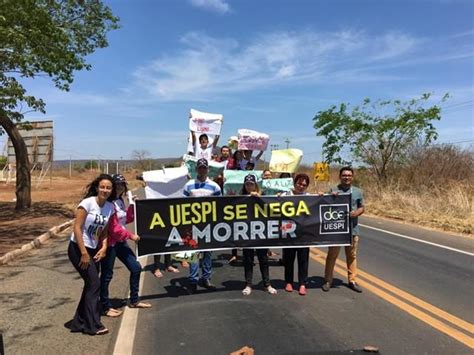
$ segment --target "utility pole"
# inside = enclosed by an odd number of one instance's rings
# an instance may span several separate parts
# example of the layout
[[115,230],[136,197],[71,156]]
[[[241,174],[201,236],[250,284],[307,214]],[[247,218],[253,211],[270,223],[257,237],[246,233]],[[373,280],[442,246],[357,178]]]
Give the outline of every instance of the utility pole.
[[286,149],[290,148],[289,147],[290,141],[288,137],[287,137],[285,141],[284,141],[286,144]]
[[70,155],[69,170],[69,178],[73,177],[72,176],[72,156]]

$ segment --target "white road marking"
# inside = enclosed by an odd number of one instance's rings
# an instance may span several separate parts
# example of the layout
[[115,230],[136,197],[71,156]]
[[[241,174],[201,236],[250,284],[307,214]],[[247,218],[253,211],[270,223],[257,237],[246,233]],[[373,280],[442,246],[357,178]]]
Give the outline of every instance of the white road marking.
[[[138,318],[138,314],[140,309],[132,309],[126,306],[124,311],[122,315],[122,319],[114,348],[113,354],[120,355],[132,355],[137,322]],[[140,280],[139,295],[141,295],[143,290],[145,272],[143,270],[140,276]],[[143,267],[148,264],[148,257],[139,259],[139,261]]]
[[397,236],[403,238],[411,240],[430,245],[445,249],[456,252],[471,256],[474,256],[474,253],[472,253],[462,250],[450,247],[444,245],[431,242],[412,237],[405,235],[388,231],[386,230],[370,226],[363,224],[359,224],[360,226],[378,231],[389,234]]

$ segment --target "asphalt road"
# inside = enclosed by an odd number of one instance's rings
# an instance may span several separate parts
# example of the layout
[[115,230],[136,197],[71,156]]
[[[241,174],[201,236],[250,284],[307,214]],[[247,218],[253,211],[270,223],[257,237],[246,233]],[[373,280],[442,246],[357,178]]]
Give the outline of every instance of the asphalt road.
[[[123,321],[119,340],[128,343],[133,354],[228,354],[246,345],[254,348],[257,354],[354,353],[369,345],[377,347],[384,354],[472,354],[474,344],[472,334],[474,318],[473,259],[474,247],[472,238],[446,234],[389,221],[366,217],[361,219],[363,225],[359,253],[360,283],[365,291],[360,295],[346,288],[345,257],[342,250],[336,272],[335,288],[327,293],[321,291],[325,249],[313,249],[311,253],[309,290],[306,296],[284,292],[283,269],[275,260],[270,270],[273,285],[280,292],[275,297],[265,293],[259,284],[249,297],[241,294],[243,286],[243,267],[239,264],[233,266],[227,263],[228,252],[215,252],[212,282],[219,288],[215,292],[201,291],[193,295],[187,295],[182,286],[186,285],[187,269],[178,274],[165,273],[165,278],[157,279],[149,272],[143,273],[142,298],[153,304],[153,309],[139,311],[138,316],[133,322]],[[261,281],[257,264],[254,270],[254,283]],[[120,353],[126,348],[120,343],[114,349]],[[150,264],[152,257],[142,261]],[[388,230],[390,234],[376,229]]]

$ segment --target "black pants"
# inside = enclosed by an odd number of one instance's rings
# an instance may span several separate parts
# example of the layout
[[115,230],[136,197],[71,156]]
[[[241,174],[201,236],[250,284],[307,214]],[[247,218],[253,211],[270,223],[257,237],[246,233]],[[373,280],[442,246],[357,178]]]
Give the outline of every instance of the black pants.
[[294,264],[295,258],[297,255],[298,263],[298,280],[300,285],[306,285],[307,283],[309,262],[309,248],[287,248],[283,250],[283,259],[285,263],[285,283],[293,283],[294,279]]
[[[164,257],[164,269],[166,269],[170,266],[172,266],[171,255],[172,254],[165,254]],[[160,265],[161,255],[154,255],[154,270],[156,270],[158,269]]]
[[68,249],[68,255],[71,262],[74,267],[78,272],[84,281],[84,286],[80,300],[73,319],[64,325],[73,332],[81,332],[89,334],[94,334],[99,330],[104,328],[103,324],[100,321],[100,304],[99,300],[100,290],[99,267],[99,263],[95,263],[92,258],[96,254],[97,250],[95,249],[86,248],[91,258],[91,261],[87,269],[81,269],[79,265],[81,257],[81,253],[77,243],[70,241]]
[[247,287],[252,285],[253,269],[253,264],[255,252],[256,252],[259,261],[260,269],[262,276],[264,287],[270,286],[269,272],[268,257],[267,252],[268,254],[268,249],[243,249],[243,261],[245,273],[245,279]]

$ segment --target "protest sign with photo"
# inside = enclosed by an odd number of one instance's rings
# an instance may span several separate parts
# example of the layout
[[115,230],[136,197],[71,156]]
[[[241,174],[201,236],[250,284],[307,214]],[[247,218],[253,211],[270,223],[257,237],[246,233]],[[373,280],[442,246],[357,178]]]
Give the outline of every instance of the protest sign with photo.
[[136,201],[136,230],[141,239],[138,245],[138,255],[163,254],[190,251],[199,251],[241,248],[269,248],[273,247],[284,248],[318,246],[351,245],[351,226],[349,222],[350,194],[340,194],[336,196],[299,195],[276,197],[232,196],[214,197],[178,198],[141,200]]
[[238,129],[238,150],[258,150],[262,151],[266,150],[269,141],[269,137],[267,134],[247,129]]
[[298,168],[302,158],[303,154],[302,150],[296,149],[286,149],[284,150],[272,150],[272,153],[269,166],[270,171],[275,172],[279,172],[294,173]]
[[191,108],[189,116],[189,126],[190,130],[199,134],[204,133],[210,135],[220,135],[223,119],[223,114],[215,114],[197,111]]

